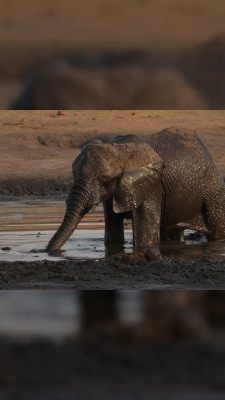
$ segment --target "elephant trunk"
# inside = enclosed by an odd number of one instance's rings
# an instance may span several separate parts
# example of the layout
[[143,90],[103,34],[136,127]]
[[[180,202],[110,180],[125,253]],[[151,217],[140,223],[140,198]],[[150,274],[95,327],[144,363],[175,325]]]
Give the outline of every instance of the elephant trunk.
[[85,214],[89,210],[92,205],[92,198],[90,186],[91,186],[90,181],[88,186],[84,181],[80,181],[75,184],[71,189],[69,195],[67,199],[67,205],[65,215],[62,223],[52,238],[49,242],[46,249],[48,251],[56,251],[60,249],[67,240],[72,234],[80,221]]

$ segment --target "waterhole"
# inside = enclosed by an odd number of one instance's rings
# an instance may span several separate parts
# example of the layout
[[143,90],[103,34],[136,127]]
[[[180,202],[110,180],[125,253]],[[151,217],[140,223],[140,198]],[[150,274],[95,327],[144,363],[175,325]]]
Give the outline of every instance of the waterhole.
[[[28,201],[24,200],[0,201],[0,261],[24,261],[47,260],[76,259],[99,259],[105,256],[104,237],[104,221],[102,208],[98,207],[94,212],[86,215],[74,233],[64,246],[61,253],[55,256],[48,255],[44,250],[49,240],[56,230],[62,220],[65,209],[65,202],[60,199],[33,199]],[[204,257],[225,258],[225,242],[207,243],[204,237],[196,239],[192,236],[190,231],[185,231],[185,244],[181,244],[171,243],[161,244],[161,251],[164,256],[191,259],[196,259]],[[125,225],[125,252],[132,252],[132,232],[129,220]]]

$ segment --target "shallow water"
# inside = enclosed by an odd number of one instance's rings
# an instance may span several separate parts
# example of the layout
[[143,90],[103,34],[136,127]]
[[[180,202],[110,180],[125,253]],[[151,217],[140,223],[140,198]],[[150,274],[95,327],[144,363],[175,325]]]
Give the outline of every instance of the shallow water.
[[[47,260],[76,259],[82,260],[87,259],[99,259],[105,257],[104,238],[104,229],[98,229],[92,230],[90,229],[80,229],[66,242],[60,255],[53,256],[49,255],[45,252],[33,252],[33,251],[43,250],[54,233],[56,231],[27,231],[5,232],[0,232],[0,238],[1,248],[10,247],[10,251],[0,249],[0,261],[28,261]],[[126,232],[126,249],[131,248],[131,232]]]
[[[43,199],[37,199],[26,201],[2,201],[0,204],[0,261],[23,261],[48,260],[75,259],[98,259],[105,256],[104,239],[104,222],[102,208],[97,208],[93,213],[86,215],[75,232],[63,247],[63,251],[58,255],[53,257],[44,252],[32,252],[34,251],[44,250],[49,240],[56,230],[63,218],[65,206],[65,202],[61,200]],[[199,241],[188,240],[187,236],[190,232],[186,231],[186,243],[182,245],[176,243],[162,244],[161,247],[162,254],[165,256],[189,259],[196,259],[204,257],[225,258],[225,242],[208,243],[203,239]],[[126,223],[125,242],[125,252],[132,252],[132,232],[129,223]]]
[[[61,222],[64,214],[65,206],[65,202],[61,200],[42,200],[38,200],[0,202],[0,261],[30,261],[47,259],[54,260],[65,258],[76,258],[80,259],[91,258],[99,258],[104,255],[103,236],[103,216],[101,211],[99,210],[92,214],[88,214],[80,224],[74,235],[67,242],[64,246],[62,255],[58,257],[50,257],[46,252],[36,253],[31,252],[34,250],[43,250]],[[8,247],[10,250],[1,250]]]

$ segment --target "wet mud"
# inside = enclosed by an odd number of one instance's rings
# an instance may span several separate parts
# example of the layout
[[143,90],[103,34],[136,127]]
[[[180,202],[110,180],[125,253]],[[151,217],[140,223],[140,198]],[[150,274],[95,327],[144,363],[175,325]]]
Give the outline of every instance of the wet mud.
[[110,290],[117,289],[225,289],[225,262],[222,260],[208,259],[195,261],[171,258],[164,258],[163,261],[156,262],[136,263],[125,263],[113,257],[109,257],[101,260],[71,260],[50,261],[46,260],[40,261],[26,262],[20,261],[12,263],[2,261],[0,264],[0,289],[17,289],[28,288],[32,289],[49,288],[104,289]]

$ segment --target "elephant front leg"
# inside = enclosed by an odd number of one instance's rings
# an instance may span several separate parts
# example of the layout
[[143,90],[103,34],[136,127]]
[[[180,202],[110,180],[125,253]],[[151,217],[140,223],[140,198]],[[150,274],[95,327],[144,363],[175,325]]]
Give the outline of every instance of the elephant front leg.
[[142,254],[149,260],[155,260],[162,259],[159,248],[160,238],[160,231],[161,209],[161,203],[158,198],[154,199],[157,200],[153,202],[151,197],[151,201],[145,201],[143,204],[133,211],[133,226],[134,244],[135,248],[134,249],[135,253]]
[[106,201],[105,201],[103,205],[104,206],[105,228],[105,238],[104,238],[106,250],[106,255],[111,255],[115,254],[122,253],[124,248],[124,236],[123,215],[121,214],[116,214],[113,210],[113,201],[114,200],[110,199]]

